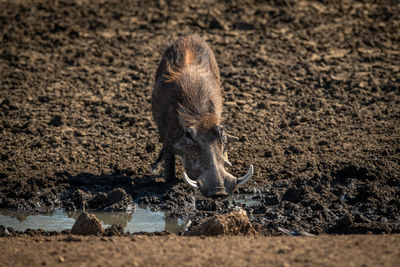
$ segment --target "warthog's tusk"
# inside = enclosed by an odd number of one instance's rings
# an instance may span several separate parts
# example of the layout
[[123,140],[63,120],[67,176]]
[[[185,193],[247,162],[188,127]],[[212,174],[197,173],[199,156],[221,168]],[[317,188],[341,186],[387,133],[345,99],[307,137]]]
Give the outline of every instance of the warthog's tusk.
[[230,161],[226,160],[224,160],[224,162],[225,166],[232,167],[232,163]]
[[246,175],[244,175],[244,176],[237,179],[237,185],[240,185],[245,183],[252,177],[254,170],[253,165],[250,164],[250,167]]
[[183,178],[185,182],[189,185],[194,188],[197,188],[198,190],[199,187],[197,183],[197,181],[195,181],[191,180],[185,172],[183,172]]

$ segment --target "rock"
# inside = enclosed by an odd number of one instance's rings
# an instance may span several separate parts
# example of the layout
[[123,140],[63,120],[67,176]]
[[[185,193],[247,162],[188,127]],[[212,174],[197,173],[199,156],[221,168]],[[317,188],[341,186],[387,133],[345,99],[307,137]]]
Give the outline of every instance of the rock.
[[80,235],[101,235],[104,231],[100,221],[97,219],[95,215],[89,214],[86,212],[82,212],[82,213],[78,218],[73,226],[71,230],[71,234]]
[[261,102],[257,104],[257,108],[260,109],[267,109],[267,106],[265,102]]
[[187,232],[187,235],[203,235],[207,236],[226,235],[248,235],[253,236],[258,234],[249,220],[246,211],[242,209],[224,214],[218,215],[207,219]]
[[10,235],[10,234],[6,227],[2,225],[0,225],[0,237],[5,237]]
[[124,190],[119,188],[113,190],[108,194],[101,192],[94,194],[78,189],[73,193],[69,206],[70,210],[83,209],[93,209],[112,212],[115,211],[133,212],[135,209],[135,204],[131,196]]

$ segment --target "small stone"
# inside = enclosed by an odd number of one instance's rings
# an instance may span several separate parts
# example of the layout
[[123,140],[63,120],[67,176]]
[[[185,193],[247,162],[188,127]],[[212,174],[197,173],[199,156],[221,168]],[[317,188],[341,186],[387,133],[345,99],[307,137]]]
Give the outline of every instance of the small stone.
[[62,117],[59,115],[57,115],[53,117],[48,124],[51,126],[55,126],[58,127],[63,125]]
[[60,256],[58,260],[59,260],[60,263],[65,262],[65,261],[64,257]]
[[148,143],[145,148],[146,152],[149,153],[153,152],[155,151],[155,147],[156,148],[154,143]]
[[101,235],[104,231],[100,221],[99,221],[95,215],[89,214],[86,212],[82,212],[82,213],[78,218],[73,226],[71,230],[71,234],[80,235]]
[[211,29],[217,29],[224,30],[228,30],[229,28],[222,20],[217,17],[214,17],[211,21],[209,27]]
[[266,103],[265,102],[261,102],[257,104],[257,108],[260,109],[266,109],[267,107]]
[[287,123],[285,121],[281,121],[279,124],[279,126],[281,129],[287,127]]
[[270,151],[265,151],[263,157],[270,158],[272,157],[272,152]]

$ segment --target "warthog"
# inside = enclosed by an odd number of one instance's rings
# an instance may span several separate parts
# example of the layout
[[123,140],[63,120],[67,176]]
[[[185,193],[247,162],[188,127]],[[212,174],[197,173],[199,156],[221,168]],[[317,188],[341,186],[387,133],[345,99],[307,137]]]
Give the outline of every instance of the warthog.
[[196,36],[180,37],[167,48],[157,69],[154,89],[152,97],[152,112],[159,131],[160,138],[163,146],[156,161],[152,165],[153,174],[157,172],[160,162],[164,159],[164,175],[167,182],[175,178],[175,154],[179,155],[185,169],[183,176],[184,181],[192,187],[200,189],[201,193],[206,196],[217,197],[225,197],[234,190],[236,186],[246,182],[253,176],[253,168],[252,164],[245,176],[237,178],[226,171],[225,167],[231,166],[227,156],[228,144],[239,139],[229,135],[221,124],[221,114],[223,103],[219,70],[213,52],[204,40]]

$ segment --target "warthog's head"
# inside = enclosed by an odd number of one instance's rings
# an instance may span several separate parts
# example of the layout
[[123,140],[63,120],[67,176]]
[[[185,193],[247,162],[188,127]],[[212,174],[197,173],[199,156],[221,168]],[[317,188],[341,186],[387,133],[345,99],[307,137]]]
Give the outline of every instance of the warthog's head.
[[239,140],[237,138],[226,133],[223,127],[219,125],[211,128],[207,129],[201,127],[197,129],[193,127],[185,128],[184,134],[174,146],[179,155],[186,171],[183,174],[184,181],[189,185],[200,190],[203,195],[211,197],[225,197],[234,190],[236,186],[247,182],[253,176],[253,167],[251,164],[249,170],[244,177],[236,178],[224,169],[233,165],[228,161],[227,151],[229,143]]

